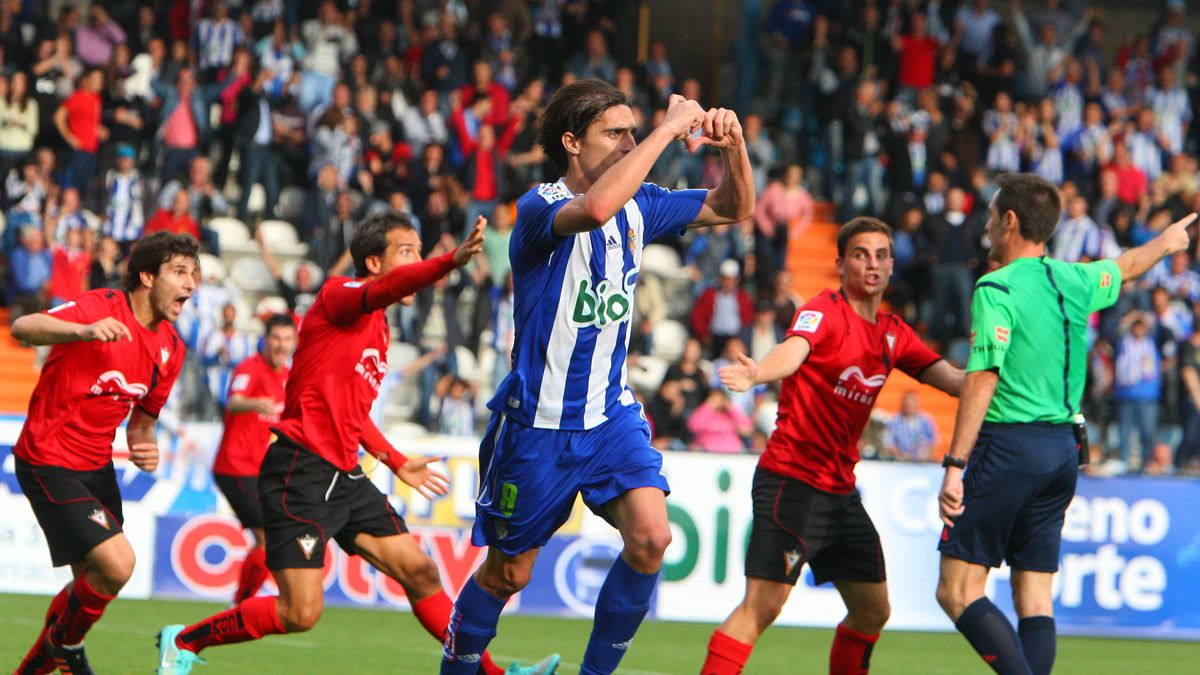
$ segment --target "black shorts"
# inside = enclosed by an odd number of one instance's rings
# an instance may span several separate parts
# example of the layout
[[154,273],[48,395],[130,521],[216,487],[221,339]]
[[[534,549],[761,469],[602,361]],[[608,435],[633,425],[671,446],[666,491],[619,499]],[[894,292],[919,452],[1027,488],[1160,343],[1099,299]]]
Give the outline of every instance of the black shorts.
[[258,475],[248,476],[238,476],[214,474],[214,482],[228,502],[244,528],[261,528],[264,524],[263,513],[259,498],[258,483],[259,479]]
[[99,544],[122,532],[123,516],[121,496],[112,463],[95,471],[79,471],[61,467],[30,464],[14,457],[17,479],[45,535],[54,567],[83,562],[87,554]]
[[281,437],[268,448],[260,470],[259,487],[267,544],[267,567],[273,570],[296,568],[322,568],[324,561],[326,540],[333,538],[347,553],[355,553],[354,540],[360,532],[378,537],[403,534],[408,531],[403,518],[397,514],[385,495],[372,483],[359,466],[346,473],[309,450],[301,448],[288,439]]
[[985,423],[982,428],[963,475],[964,512],[956,519],[953,528],[944,527],[938,548],[943,554],[988,567],[997,567],[1003,559],[1014,569],[1052,573],[1057,571],[1065,513],[1074,495],[1078,470],[1078,455],[1071,425]]
[[886,574],[880,538],[857,493],[841,495],[821,491],[804,482],[760,468],[756,469],[753,484],[753,521],[745,565],[746,576],[795,585],[806,562],[810,565],[817,584],[833,581],[884,582]]

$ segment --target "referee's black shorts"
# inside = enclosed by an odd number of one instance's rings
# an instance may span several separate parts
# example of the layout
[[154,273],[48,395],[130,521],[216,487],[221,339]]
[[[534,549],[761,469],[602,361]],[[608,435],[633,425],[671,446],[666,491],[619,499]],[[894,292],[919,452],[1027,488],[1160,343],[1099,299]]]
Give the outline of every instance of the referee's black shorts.
[[321,568],[324,563],[326,542],[332,537],[346,553],[357,553],[353,542],[360,533],[380,537],[408,533],[406,524],[387,499],[358,466],[348,472],[342,471],[318,455],[281,436],[269,447],[261,466],[258,486],[267,543],[267,567],[272,570],[296,568]]
[[264,523],[258,488],[259,475],[247,476],[238,476],[218,474],[214,474],[214,482],[230,505],[243,527],[248,528],[262,528]]
[[1078,455],[1071,425],[984,423],[962,478],[964,511],[954,522],[954,528],[944,527],[938,548],[943,554],[988,567],[998,567],[1003,559],[1014,569],[1052,573],[1057,571],[1065,513],[1074,495],[1078,471]]
[[122,532],[123,516],[121,496],[112,463],[95,471],[79,471],[62,467],[30,464],[18,458],[14,458],[18,483],[29,501],[36,518],[45,535],[53,565],[59,566],[83,562],[87,554],[98,545]]
[[857,492],[841,495],[821,491],[802,481],[777,474],[759,467],[755,473],[752,490],[753,521],[745,566],[746,576],[795,585],[806,562],[810,565],[817,584],[833,581],[883,582],[887,578],[879,536]]

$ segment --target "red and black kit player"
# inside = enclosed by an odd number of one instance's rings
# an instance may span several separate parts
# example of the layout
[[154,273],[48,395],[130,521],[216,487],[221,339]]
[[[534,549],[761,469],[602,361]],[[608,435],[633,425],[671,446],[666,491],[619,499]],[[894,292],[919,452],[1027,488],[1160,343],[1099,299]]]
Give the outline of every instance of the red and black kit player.
[[30,344],[53,345],[32,396],[26,420],[14,449],[17,479],[46,537],[54,566],[71,565],[73,578],[52,601],[41,632],[16,673],[92,673],[83,648],[84,636],[134,572],[134,552],[122,529],[122,502],[112,461],[113,443],[117,428],[128,416],[127,441],[132,463],[148,473],[157,468],[156,420],[184,363],[185,347],[172,325],[198,284],[198,243],[189,236],[161,232],[147,237],[133,246],[122,290],[98,288],[42,313],[22,317],[11,326],[14,337]]
[[[327,280],[303,320],[286,389],[286,401],[281,420],[270,427],[276,435],[261,463],[258,486],[266,536],[266,562],[281,592],[278,597],[250,597],[230,609],[189,626],[171,625],[160,630],[157,673],[185,675],[201,660],[197,654],[207,647],[256,640],[267,635],[307,631],[315,625],[323,609],[323,567],[328,540],[335,539],[344,551],[358,555],[403,586],[418,621],[436,639],[443,642],[453,603],[442,589],[437,566],[408,533],[405,522],[358,465],[360,445],[421,494],[431,498],[448,492],[448,478],[428,466],[439,457],[407,458],[392,447],[370,419],[369,412],[387,368],[389,330],[384,309],[397,302],[412,303],[412,295],[469,261],[482,250],[485,219],[480,216],[464,243],[452,252],[422,262],[420,237],[406,215],[392,211],[370,216],[357,225],[349,247],[358,278],[334,277]],[[480,669],[488,674],[505,672],[485,657]]]
[[856,491],[854,469],[859,459],[858,442],[875,400],[893,368],[957,397],[964,375],[928,348],[900,318],[878,310],[893,268],[891,229],[874,218],[857,218],[842,226],[836,239],[841,290],[826,290],[799,309],[785,338],[759,364],[742,355],[738,363],[720,369],[721,383],[739,392],[758,384],[782,380],[777,426],[758,465],[752,486],[753,521],[746,559],[747,590],[742,602],[712,635],[702,673],[709,675],[740,674],[755,642],[777,617],[807,562],[818,584],[833,581],[849,612],[837,628],[830,655],[830,674],[868,673],[870,653],[889,614],[885,567],[879,536]]
[[241,362],[232,374],[224,417],[224,431],[213,468],[214,480],[243,526],[252,532],[255,542],[242,564],[234,597],[235,604],[255,595],[269,575],[266,563],[264,524],[258,489],[259,469],[270,442],[271,433],[270,426],[280,421],[285,401],[285,387],[289,373],[288,365],[296,344],[295,322],[288,315],[276,314],[267,319],[259,353]]

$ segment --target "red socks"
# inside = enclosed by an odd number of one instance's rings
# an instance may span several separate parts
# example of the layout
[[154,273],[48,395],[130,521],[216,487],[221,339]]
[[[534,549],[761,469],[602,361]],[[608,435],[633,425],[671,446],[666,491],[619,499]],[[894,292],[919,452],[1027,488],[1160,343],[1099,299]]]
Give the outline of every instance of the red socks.
[[[444,643],[451,613],[453,608],[453,603],[443,590],[420,600],[412,602],[412,609],[415,616],[428,633],[440,642]],[[494,663],[489,655],[485,650],[480,665],[481,669],[485,675],[503,675],[505,671]]]
[[197,653],[210,646],[221,644],[229,644],[259,639],[267,635],[286,632],[279,619],[276,607],[277,597],[260,597],[247,600],[230,609],[208,618],[181,631],[176,641],[177,647]]
[[55,624],[61,612],[65,609],[71,586],[68,582],[52,600],[46,613],[43,627],[38,636],[36,641],[17,668],[16,673],[23,675],[43,675],[52,672],[56,669],[56,665],[45,649],[46,636],[51,626]]
[[837,627],[830,654],[830,675],[866,675],[869,671],[869,663],[872,650],[874,645],[879,638],[879,634],[869,635],[857,632],[840,623]]
[[234,604],[240,603],[255,596],[270,574],[266,564],[266,558],[265,547],[255,546],[249,552],[243,562],[239,574],[238,586],[234,598]]
[[108,603],[116,597],[101,594],[88,584],[86,573],[78,576],[72,582],[63,607],[49,633],[51,641],[55,644],[72,646],[80,644],[87,632],[101,617]]
[[702,675],[739,675],[752,651],[753,645],[740,642],[717,629],[713,634],[708,644],[707,657],[702,667]]

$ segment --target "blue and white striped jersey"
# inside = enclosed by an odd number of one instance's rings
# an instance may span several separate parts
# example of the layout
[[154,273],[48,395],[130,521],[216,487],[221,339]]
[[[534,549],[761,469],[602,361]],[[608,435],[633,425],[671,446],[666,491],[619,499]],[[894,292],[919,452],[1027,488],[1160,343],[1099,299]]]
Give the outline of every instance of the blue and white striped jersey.
[[515,331],[512,371],[500,385],[488,407],[523,425],[549,429],[584,430],[596,427],[636,400],[627,385],[626,359],[634,294],[644,245],[665,236],[682,234],[687,224],[694,221],[708,192],[704,190],[670,191],[645,182],[630,201],[600,229],[563,238],[554,235],[551,225],[558,211],[575,196],[562,181],[535,186],[518,200],[516,221],[509,248],[514,283]]

